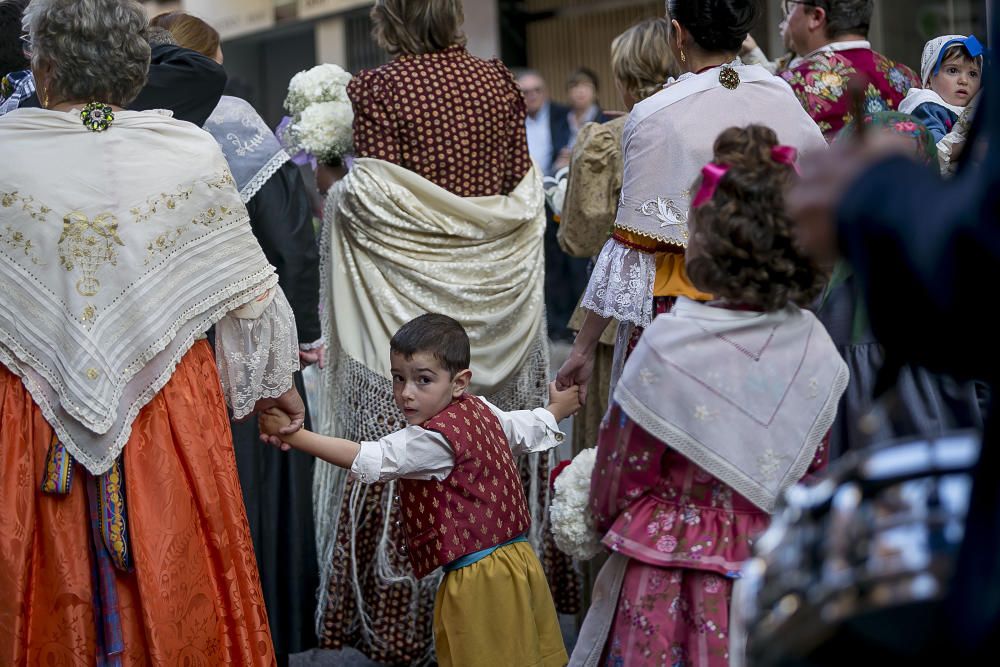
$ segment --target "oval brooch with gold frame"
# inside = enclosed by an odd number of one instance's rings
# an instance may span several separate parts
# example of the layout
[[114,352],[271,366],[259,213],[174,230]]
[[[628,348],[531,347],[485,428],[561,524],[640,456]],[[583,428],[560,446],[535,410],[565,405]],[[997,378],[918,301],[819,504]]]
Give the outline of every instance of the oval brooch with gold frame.
[[734,90],[740,85],[741,81],[739,75],[733,67],[729,66],[723,66],[719,74],[719,80],[722,86],[729,90]]

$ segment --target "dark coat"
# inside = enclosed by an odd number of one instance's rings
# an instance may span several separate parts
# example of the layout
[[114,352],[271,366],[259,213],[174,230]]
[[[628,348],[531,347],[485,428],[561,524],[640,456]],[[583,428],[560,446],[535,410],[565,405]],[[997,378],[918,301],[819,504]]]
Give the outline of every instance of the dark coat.
[[[896,363],[912,363],[955,376],[987,379],[992,385],[1000,374],[1000,350],[992,317],[1000,258],[1000,137],[995,136],[1000,128],[1000,67],[986,68],[982,102],[965,155],[984,155],[979,163],[966,165],[955,179],[945,182],[915,163],[901,157],[886,160],[868,170],[848,190],[837,214],[842,253],[851,262],[863,286],[874,333]],[[1000,438],[995,420],[988,420],[981,457],[977,469],[964,541],[941,625],[941,655],[964,664],[985,664],[989,642],[1000,635]],[[991,34],[1000,34],[1000,12],[993,12]]]

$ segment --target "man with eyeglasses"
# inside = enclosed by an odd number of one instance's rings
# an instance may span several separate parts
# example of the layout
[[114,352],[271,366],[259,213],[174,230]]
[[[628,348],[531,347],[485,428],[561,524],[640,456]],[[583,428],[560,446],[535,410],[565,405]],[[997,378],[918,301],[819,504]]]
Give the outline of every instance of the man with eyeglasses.
[[779,25],[779,33],[781,37],[784,49],[784,54],[772,62],[763,51],[752,35],[748,35],[739,53],[741,60],[746,64],[757,64],[762,66],[773,74],[779,75],[783,72],[799,64],[802,60],[801,55],[795,52],[788,33],[787,21],[783,18]]
[[909,68],[873,51],[867,37],[873,11],[873,0],[783,0],[788,40],[794,52],[802,55],[802,61],[780,75],[791,85],[802,105],[819,126],[829,141],[852,119],[848,89],[852,81],[860,80],[865,94],[863,107],[866,113],[896,110],[910,88],[919,86],[919,77]]

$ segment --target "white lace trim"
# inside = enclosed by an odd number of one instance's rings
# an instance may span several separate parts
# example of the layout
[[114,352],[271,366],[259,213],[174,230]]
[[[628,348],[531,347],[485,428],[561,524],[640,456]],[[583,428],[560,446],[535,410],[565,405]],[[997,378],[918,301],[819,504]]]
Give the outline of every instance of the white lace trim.
[[[76,461],[83,465],[91,474],[103,474],[121,453],[130,436],[133,423],[138,414],[170,380],[177,366],[197,340],[204,337],[205,331],[223,315],[245,303],[264,288],[277,286],[277,277],[274,273],[247,289],[243,283],[229,286],[220,297],[224,299],[210,312],[204,314],[195,321],[188,321],[183,326],[189,333],[179,341],[171,337],[182,325],[180,320],[158,340],[155,355],[163,352],[170,345],[170,357],[160,372],[130,403],[124,417],[116,422],[121,425],[118,434],[110,444],[105,443],[111,432],[95,438],[103,441],[94,456],[79,445],[76,436],[67,428],[70,423],[77,429],[83,428],[72,418],[64,420],[57,415],[55,408],[60,406],[58,393],[50,399],[49,390],[61,384],[48,381],[30,366],[25,366],[4,345],[0,345],[0,363],[19,376],[48,423]],[[96,437],[84,428],[78,433],[91,437]]]
[[595,313],[603,318],[611,317],[621,322],[630,322],[640,327],[647,327],[652,320],[654,287],[656,270],[655,254],[629,247],[613,239],[609,239],[598,257],[589,282],[581,303],[582,307]]
[[287,152],[282,149],[272,157],[258,172],[240,191],[240,195],[244,204],[248,203],[271,177],[287,162],[291,159]]
[[266,398],[276,398],[290,389],[293,383],[293,374],[300,369],[296,330],[292,310],[282,290],[278,287],[273,298],[258,319],[243,319],[227,315],[216,324],[216,360],[223,391],[236,419],[243,418],[252,412],[257,401]]
[[325,342],[322,337],[310,343],[299,343],[299,351],[312,351],[320,348],[325,346]]

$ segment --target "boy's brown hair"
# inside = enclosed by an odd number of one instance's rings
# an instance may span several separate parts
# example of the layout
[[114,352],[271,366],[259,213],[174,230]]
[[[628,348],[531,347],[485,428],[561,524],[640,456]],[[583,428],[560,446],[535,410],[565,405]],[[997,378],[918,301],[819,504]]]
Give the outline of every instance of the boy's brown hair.
[[470,342],[464,327],[457,320],[442,314],[429,313],[420,316],[404,324],[395,334],[390,341],[390,350],[399,354],[408,360],[418,353],[431,353],[453,377],[458,373],[469,368],[471,355]]

